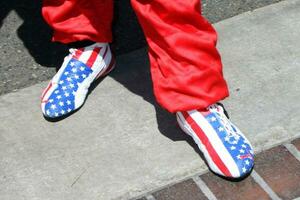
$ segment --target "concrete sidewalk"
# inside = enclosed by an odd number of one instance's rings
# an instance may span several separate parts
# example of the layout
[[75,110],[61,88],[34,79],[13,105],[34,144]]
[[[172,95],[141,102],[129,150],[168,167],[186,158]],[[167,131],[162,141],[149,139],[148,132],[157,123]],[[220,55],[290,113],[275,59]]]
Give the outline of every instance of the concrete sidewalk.
[[[46,83],[38,84],[15,93],[11,93],[0,97],[0,200],[38,199],[45,200],[59,199],[70,200],[127,199],[192,175],[206,171],[207,167],[191,145],[189,139],[176,126],[175,118],[158,107],[153,99],[145,49],[118,57],[118,68],[94,89],[83,108],[78,112],[63,121],[52,123],[43,119],[39,107],[39,96]],[[223,59],[225,76],[228,80],[232,97],[224,102],[232,119],[245,133],[258,151],[263,149],[300,136],[300,59],[300,0],[288,0],[255,11],[246,13],[221,22],[215,25],[219,33],[219,48]]]

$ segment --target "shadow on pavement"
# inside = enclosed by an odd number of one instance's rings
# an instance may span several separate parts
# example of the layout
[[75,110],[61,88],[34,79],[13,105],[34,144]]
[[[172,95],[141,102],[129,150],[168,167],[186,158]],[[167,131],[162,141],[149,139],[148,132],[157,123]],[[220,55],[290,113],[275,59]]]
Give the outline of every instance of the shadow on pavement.
[[[51,30],[43,20],[41,16],[41,1],[34,2],[27,0],[12,0],[0,2],[0,28],[2,27],[3,21],[11,11],[15,11],[24,23],[18,28],[17,33],[22,42],[36,62],[43,66],[50,67],[59,67],[64,57],[68,53],[66,45],[51,42]],[[196,145],[191,138],[187,136],[182,132],[177,124],[175,116],[162,109],[156,102],[153,95],[152,86],[152,82],[150,76],[148,57],[146,51],[141,54],[134,55],[133,57],[126,57],[126,60],[119,61],[123,66],[117,65],[116,70],[109,75],[120,83],[130,91],[142,97],[148,102],[155,106],[158,128],[162,134],[174,141],[186,140],[203,158]],[[137,22],[136,17],[131,8],[129,0],[122,1],[122,7],[120,0],[115,0],[115,7],[114,30],[115,41],[112,45],[115,50],[117,55],[123,54],[145,46],[145,41],[141,30]],[[95,84],[91,91],[95,88],[97,84]]]
[[3,21],[8,14],[12,11],[16,12],[21,19],[23,20],[23,24],[16,31],[18,36],[22,41],[24,45],[28,50],[30,54],[35,60],[35,61],[43,66],[49,67],[53,67],[60,66],[61,61],[67,52],[67,48],[63,45],[56,43],[51,43],[51,30],[46,24],[41,17],[40,11],[41,5],[41,1],[34,2],[27,0],[11,0],[7,1],[2,1],[0,4],[0,29],[2,26]]
[[[55,67],[60,66],[63,58],[67,53],[67,47],[63,44],[51,42],[51,35],[52,31],[42,18],[41,13],[42,1],[37,1],[33,3],[31,0],[7,0],[0,2],[0,29],[2,26],[4,20],[11,11],[14,11],[23,21],[22,25],[18,28],[17,33],[22,42],[36,62],[43,66],[50,67]],[[113,29],[114,39],[113,47],[118,55],[120,54],[127,53],[131,51],[145,46],[145,42],[142,31],[139,26],[134,13],[131,8],[129,0],[123,1],[121,6],[121,0],[115,0],[115,12]]]
[[[170,113],[162,108],[156,101],[153,93],[149,62],[147,52],[146,50],[142,51],[140,50],[124,56],[117,57],[117,63],[116,67],[109,76],[119,82],[131,92],[144,98],[144,100],[153,105],[156,111],[156,118],[158,126],[160,133],[173,141],[182,141],[184,140],[189,143],[200,156],[204,158],[202,154],[199,150],[197,146],[194,142],[192,138],[188,136],[182,131],[177,123],[175,115]],[[138,107],[138,104],[136,109],[144,109]]]

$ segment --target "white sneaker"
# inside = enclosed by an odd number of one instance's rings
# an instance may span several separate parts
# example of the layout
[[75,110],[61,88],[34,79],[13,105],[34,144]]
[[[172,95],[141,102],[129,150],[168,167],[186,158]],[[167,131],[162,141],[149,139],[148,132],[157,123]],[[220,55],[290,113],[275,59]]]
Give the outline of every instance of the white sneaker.
[[108,43],[96,43],[81,49],[70,49],[70,54],[66,56],[60,69],[52,79],[44,91],[41,98],[41,107],[44,115],[49,118],[54,118],[61,117],[70,113],[82,106],[86,98],[90,86],[93,81],[100,77],[102,77],[109,73],[115,66],[115,60],[112,54]]
[[176,112],[178,122],[183,131],[192,137],[204,155],[211,170],[219,175],[231,178],[238,178],[243,177],[249,173],[250,173],[254,165],[254,156],[253,149],[250,143],[242,133],[225,115],[223,107],[218,104],[214,104],[205,111],[193,110],[185,112]]

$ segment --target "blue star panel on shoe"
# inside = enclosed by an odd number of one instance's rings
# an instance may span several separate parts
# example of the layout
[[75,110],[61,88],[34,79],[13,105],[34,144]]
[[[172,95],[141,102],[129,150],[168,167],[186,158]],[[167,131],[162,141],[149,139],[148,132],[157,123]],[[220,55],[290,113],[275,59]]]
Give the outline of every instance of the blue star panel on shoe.
[[112,70],[115,65],[115,61],[111,53],[109,45],[105,43],[94,43],[96,44],[80,49],[70,49],[70,54],[65,59],[60,69],[47,86],[42,95],[42,101],[41,106],[43,114],[47,117],[52,118],[62,117],[62,116],[66,115],[82,106],[85,100],[91,83],[98,78],[104,76]]
[[177,119],[180,126],[184,131],[191,136],[197,144],[199,148],[203,153],[211,170],[220,175],[232,178],[239,178],[244,176],[250,172],[254,165],[254,159],[253,149],[250,143],[238,128],[225,116],[223,108],[219,105],[216,104],[209,107],[207,111],[203,112],[203,111],[194,110],[185,112],[177,112]]
[[58,87],[54,90],[50,96],[48,101],[45,106],[46,115],[51,118],[55,117],[59,117],[75,110],[76,108],[75,104],[76,96],[78,89],[83,82],[93,71],[83,63],[75,59],[71,59],[61,76],[58,83]]

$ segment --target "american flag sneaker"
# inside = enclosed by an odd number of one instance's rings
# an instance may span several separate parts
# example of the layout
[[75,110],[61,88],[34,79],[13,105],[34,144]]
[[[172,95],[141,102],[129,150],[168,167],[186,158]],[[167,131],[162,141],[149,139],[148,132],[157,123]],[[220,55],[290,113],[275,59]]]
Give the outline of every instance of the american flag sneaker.
[[241,178],[250,173],[254,165],[254,154],[253,149],[250,143],[240,130],[228,119],[224,112],[223,107],[217,104],[213,104],[205,111],[194,110],[181,112],[177,112],[176,114],[179,125],[183,131],[192,137],[202,152],[211,170],[219,175],[230,178]]
[[96,43],[81,49],[70,49],[70,53],[65,59],[61,67],[57,73],[52,79],[42,94],[41,99],[41,107],[44,115],[49,118],[55,118],[64,116],[77,109],[82,106],[86,98],[88,91],[88,89],[93,81],[100,77],[103,77],[113,69],[115,65],[115,61],[110,49],[109,44],[105,43]]

